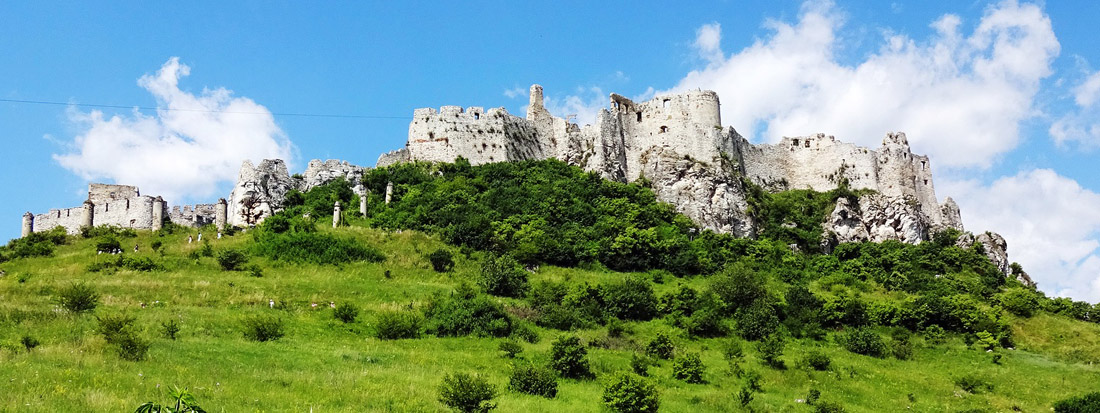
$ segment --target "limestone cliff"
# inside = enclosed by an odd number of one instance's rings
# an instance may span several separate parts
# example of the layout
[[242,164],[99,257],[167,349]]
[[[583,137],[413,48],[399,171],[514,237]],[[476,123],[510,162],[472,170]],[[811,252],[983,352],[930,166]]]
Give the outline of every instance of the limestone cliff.
[[244,161],[239,172],[238,179],[228,199],[228,221],[230,225],[246,227],[258,224],[265,218],[281,210],[287,193],[298,186],[290,176],[283,160],[276,159],[272,160],[268,159],[255,166],[249,161]]

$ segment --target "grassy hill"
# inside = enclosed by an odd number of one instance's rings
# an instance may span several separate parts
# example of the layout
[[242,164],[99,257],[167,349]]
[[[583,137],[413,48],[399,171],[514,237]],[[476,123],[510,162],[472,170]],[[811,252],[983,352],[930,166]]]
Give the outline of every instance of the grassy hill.
[[[39,251],[15,241],[1,252],[0,321],[0,411],[131,411],[145,401],[164,402],[170,386],[187,387],[206,411],[445,411],[438,390],[446,374],[470,373],[495,386],[497,411],[605,411],[604,389],[635,368],[656,336],[671,337],[675,360],[652,359],[644,380],[657,388],[661,411],[820,411],[841,405],[844,411],[1048,411],[1056,401],[1096,391],[1100,378],[1100,324],[1083,321],[1093,309],[1034,295],[1035,311],[1027,317],[1008,310],[1018,285],[990,283],[968,253],[941,246],[856,245],[830,255],[791,253],[784,240],[732,241],[710,234],[693,237],[688,225],[634,188],[610,188],[601,195],[618,208],[638,206],[630,221],[595,218],[611,234],[654,232],[653,243],[689,234],[676,250],[635,244],[629,253],[602,250],[600,232],[577,226],[569,239],[592,246],[580,260],[561,252],[554,261],[538,259],[545,251],[564,251],[559,245],[521,234],[537,219],[538,207],[515,208],[529,216],[519,221],[499,208],[440,219],[417,203],[455,192],[463,180],[470,200],[510,198],[490,191],[504,186],[475,168],[459,167],[431,179],[418,175],[399,183],[401,199],[388,207],[372,198],[373,211],[333,230],[322,213],[334,198],[353,201],[339,184],[298,195],[297,206],[262,227],[216,240],[208,227],[203,242],[187,243],[192,231],[174,227],[158,232],[88,231],[88,236],[41,237]],[[559,378],[556,398],[546,398],[507,390],[514,367],[550,364],[554,341],[576,335],[584,345],[593,378]],[[584,181],[579,172],[535,165],[514,166],[532,182]],[[60,302],[75,286],[87,287],[98,296],[94,310],[73,313]],[[678,360],[694,352],[702,363],[702,384],[673,378]],[[662,254],[718,250],[714,245],[725,245],[723,261],[661,261]],[[941,314],[926,308],[948,302],[972,312],[939,324],[911,319]],[[246,338],[250,323],[280,323],[283,336],[266,342]],[[303,240],[359,259],[316,263]],[[480,219],[506,237],[465,237],[456,229]],[[864,355],[849,351],[858,331],[881,342],[880,354]],[[436,272],[430,256],[440,250],[452,252],[453,270]],[[897,264],[957,254],[947,272],[924,276],[944,263]],[[524,289],[486,281],[487,272],[526,279]],[[778,357],[766,362],[760,344],[774,339],[784,343]],[[757,296],[739,306],[734,299],[744,285],[758,285]],[[356,308],[353,322],[339,321],[331,304]],[[127,258],[96,251],[115,239]],[[469,335],[460,329],[481,319],[489,320]],[[512,359],[500,347],[515,342],[520,350]],[[132,317],[128,326],[111,330],[111,321]],[[813,406],[805,402],[813,390],[821,395]],[[522,265],[496,257],[499,253],[518,258]],[[238,251],[246,262],[235,263],[229,251]],[[174,339],[164,332],[172,324],[179,327]],[[311,210],[319,225],[300,217]],[[651,255],[637,261],[622,258],[642,253]],[[546,208],[572,203],[551,199]],[[417,338],[381,339],[394,334]],[[795,295],[802,287],[813,297]]]

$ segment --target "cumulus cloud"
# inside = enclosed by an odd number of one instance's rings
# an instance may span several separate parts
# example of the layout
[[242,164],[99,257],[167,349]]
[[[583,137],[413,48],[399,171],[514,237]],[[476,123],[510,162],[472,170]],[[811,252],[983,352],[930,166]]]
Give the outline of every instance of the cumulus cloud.
[[878,49],[855,64],[843,64],[836,55],[845,18],[830,1],[810,1],[803,4],[797,23],[769,20],[764,25],[772,33],[727,58],[720,48],[720,26],[710,24],[699,28],[694,46],[702,57],[712,56],[705,67],[688,73],[670,92],[699,88],[716,90],[723,99],[722,121],[755,140],[776,141],[781,137],[826,132],[844,140],[867,145],[877,145],[888,131],[905,131],[917,151],[928,153],[943,167],[985,167],[1018,144],[1020,122],[1034,115],[1033,101],[1042,79],[1051,73],[1051,63],[1061,50],[1048,18],[1039,6],[1007,0],[988,8],[972,30],[964,34],[962,18],[948,14],[930,24],[935,33],[925,40],[886,32]]
[[971,181],[945,182],[941,187],[958,196],[956,200],[960,205],[967,229],[995,229],[1009,241],[1009,259],[1019,262],[1038,284],[1041,289],[1049,294],[1096,302],[1100,301],[1100,194],[1082,187],[1075,181],[1048,169],[1034,169],[999,179],[987,186]]
[[267,158],[289,159],[293,152],[293,146],[267,109],[248,98],[233,96],[233,92],[224,88],[206,89],[196,95],[180,89],[179,81],[190,74],[190,68],[173,56],[156,73],[142,76],[137,83],[155,97],[158,103],[157,113],[153,116],[142,114],[136,109],[130,114],[107,117],[100,111],[82,112],[70,107],[69,119],[81,131],[67,146],[68,153],[54,155],[54,159],[62,166],[88,180],[104,180],[139,186],[143,193],[163,196],[175,201],[183,197],[208,198],[214,195],[220,182],[234,181],[242,161],[246,159],[257,161]]
[[1076,143],[1081,149],[1088,150],[1100,147],[1100,104],[1100,70],[1089,75],[1078,85],[1073,89],[1074,101],[1078,105],[1075,109],[1063,114],[1050,125],[1049,132],[1057,145],[1064,147],[1072,143]]
[[544,105],[553,115],[567,119],[572,122],[579,124],[594,124],[600,110],[609,106],[608,95],[599,87],[578,87],[575,93],[561,97],[550,95],[544,96]]

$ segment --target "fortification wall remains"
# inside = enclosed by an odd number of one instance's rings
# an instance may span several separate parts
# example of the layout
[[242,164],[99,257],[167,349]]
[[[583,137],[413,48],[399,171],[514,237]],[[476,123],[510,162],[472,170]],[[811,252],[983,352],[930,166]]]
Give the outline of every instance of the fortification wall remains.
[[496,108],[486,111],[480,107],[471,107],[464,109],[458,106],[444,106],[438,111],[430,108],[416,109],[409,130],[407,148],[410,159],[438,162],[451,162],[461,155],[474,164],[530,159],[543,159],[551,154],[542,143],[534,126],[522,119],[509,114],[502,108]]
[[173,206],[168,214],[169,221],[182,226],[189,227],[199,227],[210,224],[216,224],[217,204],[197,204],[195,205]]
[[56,227],[61,226],[65,228],[69,234],[73,234],[79,231],[83,218],[83,211],[82,207],[73,207],[75,208],[52,209],[48,212],[43,214],[35,214],[33,221],[33,231],[38,232],[49,231]]
[[88,199],[96,204],[102,204],[136,197],[140,196],[140,191],[136,186],[95,183],[89,184]]

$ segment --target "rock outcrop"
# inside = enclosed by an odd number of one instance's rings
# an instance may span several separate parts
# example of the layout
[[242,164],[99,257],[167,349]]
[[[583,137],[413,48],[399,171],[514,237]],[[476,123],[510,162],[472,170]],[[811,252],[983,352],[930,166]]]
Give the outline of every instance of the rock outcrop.
[[1007,252],[1007,242],[1002,236],[996,233],[988,231],[977,235],[970,233],[965,233],[957,240],[956,245],[963,248],[972,248],[976,244],[980,245],[980,249],[995,267],[1007,277],[1015,279],[1026,286],[1035,287],[1036,285],[1026,272],[1011,264]]
[[265,218],[281,210],[287,193],[298,186],[290,176],[283,160],[277,159],[265,159],[256,167],[249,161],[244,161],[239,172],[238,180],[228,199],[228,220],[230,225],[246,227],[258,224]]
[[888,196],[876,193],[862,196],[854,203],[848,198],[844,197],[839,198],[833,211],[822,226],[825,232],[823,239],[825,250],[829,251],[840,243],[868,241],[877,242],[893,240],[914,244],[927,240],[930,234],[930,219],[922,212],[913,198],[902,196]]
[[755,235],[752,219],[746,213],[748,206],[742,184],[734,174],[724,172],[725,168],[734,168],[721,159],[713,160],[723,166],[718,169],[666,149],[654,147],[643,155],[640,163],[642,177],[649,181],[658,198],[675,206],[677,211],[690,218],[703,228],[722,233],[729,233],[739,237],[751,237]]
[[349,182],[353,188],[357,188],[361,187],[361,180],[363,172],[367,168],[354,165],[346,161],[332,159],[324,161],[315,159],[310,161],[297,188],[304,192],[316,187],[327,183],[339,178],[343,178]]

